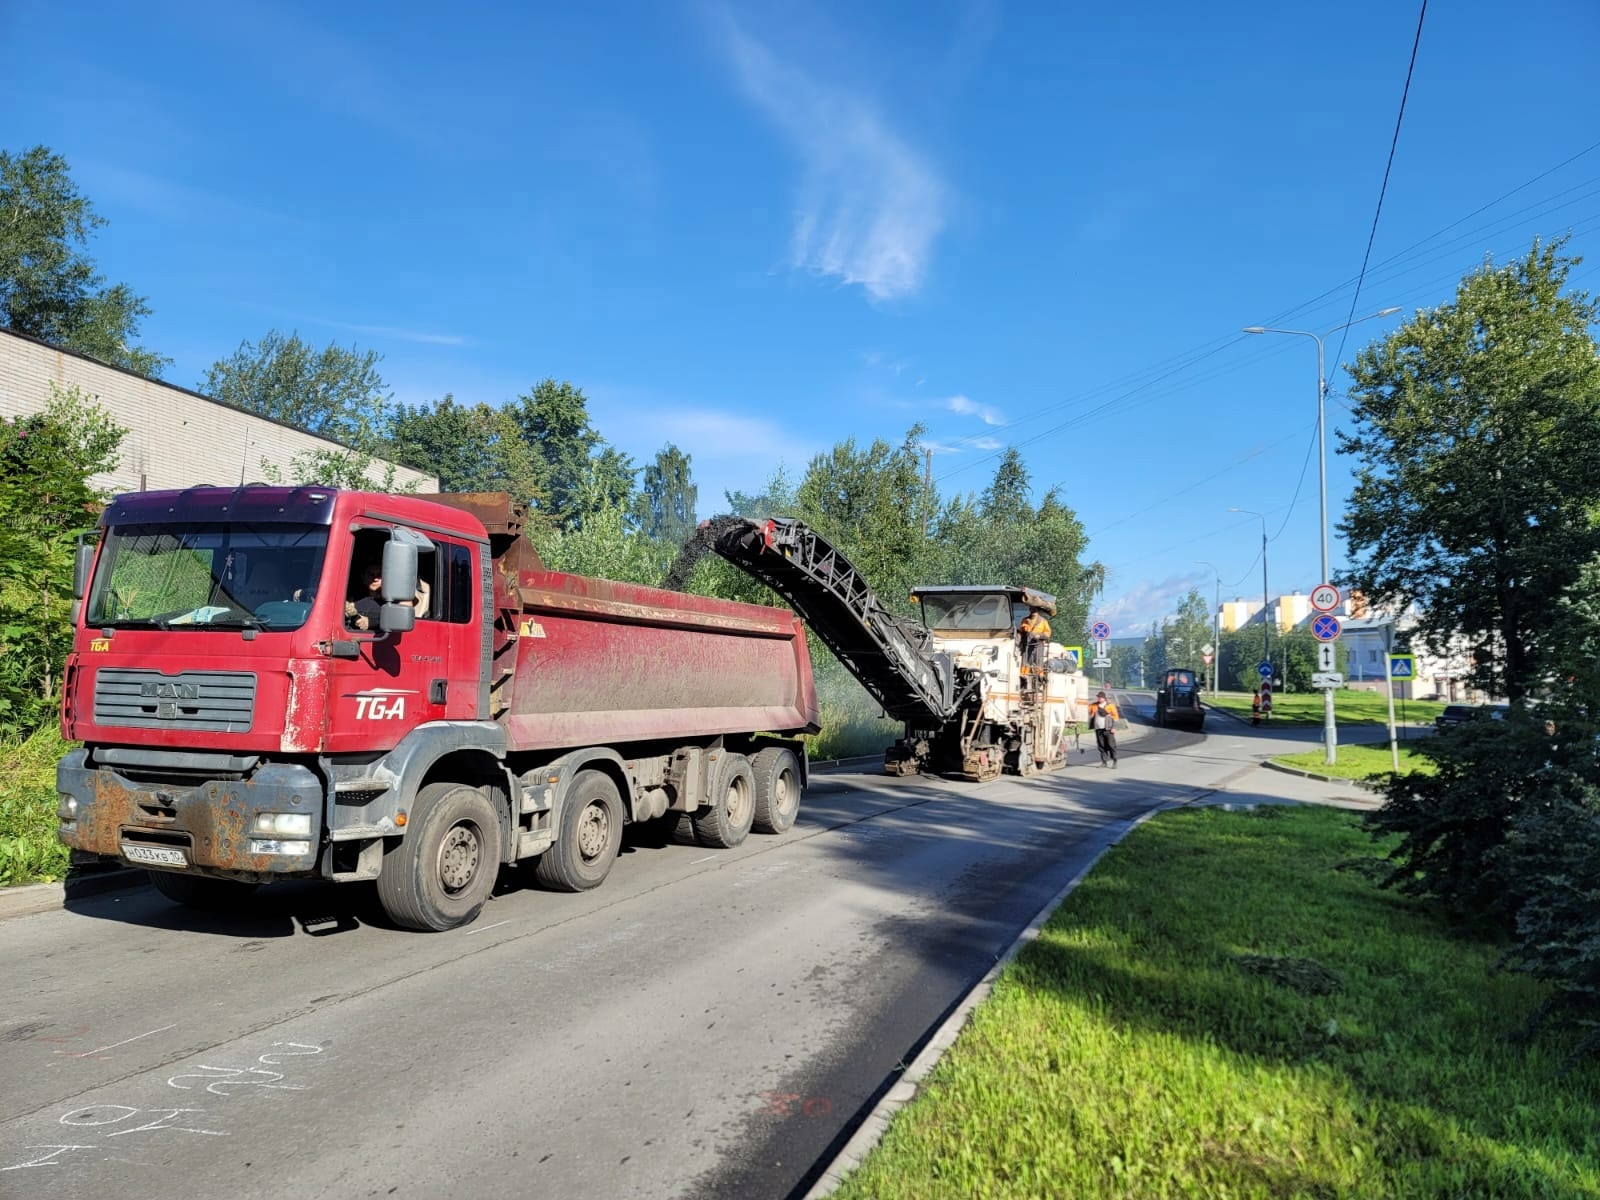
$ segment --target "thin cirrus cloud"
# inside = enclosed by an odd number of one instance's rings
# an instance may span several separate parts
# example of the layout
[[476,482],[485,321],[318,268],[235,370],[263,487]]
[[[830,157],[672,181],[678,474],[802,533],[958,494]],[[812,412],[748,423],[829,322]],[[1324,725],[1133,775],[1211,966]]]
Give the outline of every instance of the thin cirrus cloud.
[[974,401],[964,395],[956,395],[946,399],[945,406],[949,411],[962,415],[977,416],[987,426],[1002,426],[1006,424],[1004,416],[995,408]]
[[779,60],[765,45],[739,28],[729,13],[723,23],[725,48],[743,92],[780,128],[801,159],[804,171],[791,241],[791,261],[797,267],[862,288],[872,301],[893,301],[916,293],[925,281],[935,241],[946,225],[946,189],[933,169],[916,150],[895,133],[866,98],[844,88],[821,83],[799,69]]

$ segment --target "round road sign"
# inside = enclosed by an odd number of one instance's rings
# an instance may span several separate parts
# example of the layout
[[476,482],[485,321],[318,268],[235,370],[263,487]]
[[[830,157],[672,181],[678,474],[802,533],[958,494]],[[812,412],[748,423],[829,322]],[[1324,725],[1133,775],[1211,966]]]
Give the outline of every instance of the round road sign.
[[1094,640],[1103,641],[1110,639],[1110,629],[1108,624],[1103,621],[1097,621],[1092,628],[1092,635]]
[[1336,640],[1339,636],[1341,631],[1341,623],[1337,617],[1325,614],[1316,618],[1312,623],[1312,634],[1318,641],[1329,642]]
[[1338,606],[1341,599],[1341,595],[1338,589],[1330,583],[1321,583],[1310,592],[1310,603],[1312,608],[1319,612],[1329,612]]
[[1266,680],[1270,680],[1274,673],[1274,668],[1272,662],[1262,662],[1257,665],[1257,672],[1259,677]]

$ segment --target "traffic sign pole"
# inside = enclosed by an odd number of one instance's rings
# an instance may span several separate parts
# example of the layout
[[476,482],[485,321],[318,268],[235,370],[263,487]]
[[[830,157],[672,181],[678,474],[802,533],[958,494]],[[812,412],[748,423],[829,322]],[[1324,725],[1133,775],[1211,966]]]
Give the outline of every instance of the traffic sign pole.
[[1400,768],[1398,756],[1396,723],[1395,718],[1392,645],[1393,624],[1386,629],[1385,666],[1386,690],[1388,697],[1388,721],[1393,771],[1398,774]]
[[[1323,583],[1312,591],[1312,603],[1320,614],[1312,620],[1312,634],[1330,650],[1342,631],[1341,621],[1327,611],[1338,604],[1340,598],[1338,591],[1329,583]],[[1323,737],[1325,749],[1325,764],[1330,766],[1336,763],[1337,734],[1332,680],[1325,680],[1322,684],[1324,699],[1324,722]]]

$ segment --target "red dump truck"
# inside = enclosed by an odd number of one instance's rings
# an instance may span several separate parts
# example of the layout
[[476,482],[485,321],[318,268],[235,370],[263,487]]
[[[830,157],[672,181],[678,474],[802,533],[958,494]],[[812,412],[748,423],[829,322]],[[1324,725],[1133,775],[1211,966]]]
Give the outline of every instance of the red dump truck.
[[58,765],[60,837],[70,847],[144,866],[167,897],[207,905],[264,882],[292,878],[375,882],[387,915],[402,926],[439,931],[471,922],[491,895],[500,866],[534,859],[537,880],[560,891],[596,887],[612,869],[625,823],[657,820],[709,847],[736,847],[751,829],[780,833],[793,823],[808,770],[801,734],[818,730],[818,707],[803,624],[789,611],[547,571],[522,533],[524,509],[503,494],[403,496],[314,487],[244,487],[126,494],[105,509],[98,543],[78,555],[76,636],[64,679],[62,733],[82,745]]

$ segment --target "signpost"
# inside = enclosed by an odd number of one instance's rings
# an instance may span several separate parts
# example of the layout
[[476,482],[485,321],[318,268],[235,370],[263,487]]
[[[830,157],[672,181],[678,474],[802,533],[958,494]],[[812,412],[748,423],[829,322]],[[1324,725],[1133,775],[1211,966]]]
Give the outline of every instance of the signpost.
[[1063,648],[1065,656],[1068,660],[1071,671],[1078,671],[1082,669],[1084,659],[1083,646],[1067,646]]
[[[1091,635],[1096,644],[1096,654],[1092,664],[1103,671],[1111,665],[1107,644],[1110,638],[1111,633],[1109,625],[1104,621],[1096,621],[1092,626]],[[1107,683],[1102,674],[1102,687]]]
[[1389,672],[1391,680],[1411,680],[1415,678],[1415,657],[1411,654],[1391,654],[1389,656]]
[[1337,688],[1343,684],[1345,678],[1342,674],[1334,672],[1317,672],[1312,675],[1313,688]]
[[1322,613],[1329,613],[1340,604],[1341,596],[1339,590],[1330,583],[1321,583],[1310,592],[1310,603],[1313,609]]
[[1257,665],[1257,672],[1259,677],[1266,681],[1270,681],[1273,675],[1273,664],[1270,662],[1262,662]]
[[1331,642],[1337,639],[1340,635],[1342,627],[1339,619],[1329,614],[1324,614],[1314,619],[1311,627],[1313,635],[1317,640],[1324,642]]
[[1317,670],[1321,672],[1333,672],[1336,668],[1336,654],[1334,644],[1330,642],[1319,642],[1318,647],[1318,665]]

